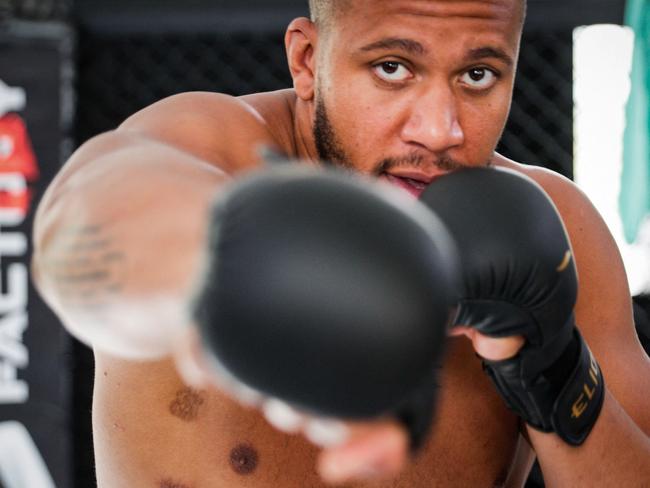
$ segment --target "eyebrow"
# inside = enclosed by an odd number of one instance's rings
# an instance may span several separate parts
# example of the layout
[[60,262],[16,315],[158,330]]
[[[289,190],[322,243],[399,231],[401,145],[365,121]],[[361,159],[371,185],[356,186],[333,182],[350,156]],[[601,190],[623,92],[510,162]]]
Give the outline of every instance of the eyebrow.
[[[414,40],[406,38],[385,38],[378,41],[362,46],[359,50],[365,52],[377,50],[385,50],[396,49],[401,50],[413,55],[423,55],[427,53],[426,48],[420,43]],[[495,58],[500,60],[509,66],[514,66],[514,59],[501,49],[492,47],[482,47],[469,50],[466,58],[470,61],[475,61],[487,58]]]
[[426,50],[422,44],[411,39],[401,38],[385,38],[361,47],[360,50],[365,52],[370,51],[379,50],[398,49],[411,54],[421,55],[426,53]]
[[467,55],[466,58],[471,61],[475,61],[486,58],[495,58],[500,60],[509,66],[509,67],[514,65],[514,59],[510,56],[504,51],[502,49],[490,47],[482,47],[480,48],[471,49]]

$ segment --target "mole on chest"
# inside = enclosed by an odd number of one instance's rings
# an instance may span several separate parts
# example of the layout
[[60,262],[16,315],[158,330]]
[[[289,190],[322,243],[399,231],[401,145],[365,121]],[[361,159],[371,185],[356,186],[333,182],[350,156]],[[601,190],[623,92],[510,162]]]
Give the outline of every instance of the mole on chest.
[[229,460],[231,468],[239,475],[250,475],[255,471],[259,463],[259,457],[258,453],[252,445],[245,443],[236,446],[230,451]]
[[184,421],[189,422],[195,421],[198,417],[200,408],[205,402],[205,393],[199,390],[195,390],[191,388],[184,388],[179,390],[174,398],[169,405],[169,410],[172,415]]

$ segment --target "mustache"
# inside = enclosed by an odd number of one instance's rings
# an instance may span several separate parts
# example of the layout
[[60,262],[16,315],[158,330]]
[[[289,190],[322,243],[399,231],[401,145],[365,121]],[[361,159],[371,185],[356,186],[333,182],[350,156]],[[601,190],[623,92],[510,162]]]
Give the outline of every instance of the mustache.
[[453,171],[464,168],[466,166],[445,154],[435,159],[426,158],[422,153],[413,153],[398,157],[388,157],[381,160],[377,165],[373,173],[378,176],[392,169],[405,166],[413,168],[421,168],[433,166],[442,171]]

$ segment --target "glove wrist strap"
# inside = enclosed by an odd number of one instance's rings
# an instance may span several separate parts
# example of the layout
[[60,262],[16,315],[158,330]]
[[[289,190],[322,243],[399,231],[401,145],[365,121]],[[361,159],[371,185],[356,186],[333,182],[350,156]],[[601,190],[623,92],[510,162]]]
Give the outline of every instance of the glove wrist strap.
[[571,445],[581,445],[588,436],[600,413],[604,398],[604,381],[600,368],[578,330],[574,327],[572,340],[565,351],[571,351],[570,355],[562,353],[558,359],[564,364],[553,364],[553,370],[557,371],[558,367],[564,367],[567,374],[559,379],[557,374],[547,375],[542,372],[532,377],[523,374],[524,369],[521,355],[502,361],[483,360],[483,366],[510,409],[514,411],[533,427],[544,432],[554,432],[567,443]]
[[553,407],[552,423],[555,431],[566,442],[572,445],[581,445],[590,433],[600,413],[604,400],[604,381],[601,370],[589,348],[576,328],[575,333],[580,346],[579,351],[578,361],[556,401]]

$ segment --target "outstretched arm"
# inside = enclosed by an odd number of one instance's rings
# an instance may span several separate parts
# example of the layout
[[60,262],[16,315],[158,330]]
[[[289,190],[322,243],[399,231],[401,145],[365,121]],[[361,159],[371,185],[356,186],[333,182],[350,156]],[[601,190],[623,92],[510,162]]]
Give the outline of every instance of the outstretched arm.
[[186,324],[183,306],[199,262],[208,207],[218,189],[231,179],[225,172],[233,173],[256,163],[255,145],[272,143],[261,120],[243,102],[222,95],[206,94],[186,94],[160,102],[135,115],[116,130],[99,136],[84,144],[70,159],[48,189],[37,211],[34,232],[34,277],[40,291],[71,333],[88,344],[123,357],[140,358],[155,357],[168,353],[174,330]]

